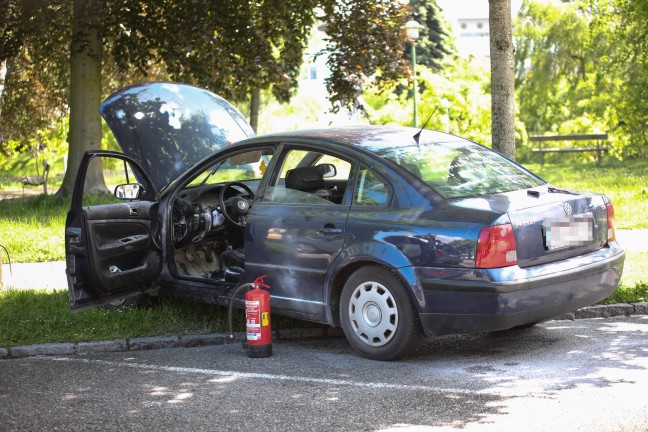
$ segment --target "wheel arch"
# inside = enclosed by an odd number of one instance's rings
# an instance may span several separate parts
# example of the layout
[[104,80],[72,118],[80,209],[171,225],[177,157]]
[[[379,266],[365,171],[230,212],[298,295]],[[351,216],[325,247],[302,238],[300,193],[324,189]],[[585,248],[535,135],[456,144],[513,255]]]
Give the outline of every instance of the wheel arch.
[[365,266],[378,266],[392,273],[403,285],[410,296],[418,312],[420,313],[424,298],[420,284],[411,265],[400,267],[396,266],[376,257],[369,256],[344,259],[336,268],[334,272],[330,272],[325,283],[326,289],[325,297],[326,303],[326,320],[331,326],[340,327],[340,317],[339,312],[341,294],[344,286],[349,277],[356,271]]

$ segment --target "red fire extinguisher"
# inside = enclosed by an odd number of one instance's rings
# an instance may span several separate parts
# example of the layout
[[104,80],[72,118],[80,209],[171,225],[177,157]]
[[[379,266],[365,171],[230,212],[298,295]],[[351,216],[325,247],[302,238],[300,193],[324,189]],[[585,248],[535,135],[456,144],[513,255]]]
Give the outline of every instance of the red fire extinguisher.
[[272,339],[271,328],[270,305],[270,297],[269,292],[260,288],[271,288],[266,284],[262,280],[266,275],[256,278],[253,284],[253,289],[245,294],[246,323],[247,345],[247,356],[254,358],[272,357]]
[[254,358],[262,358],[272,356],[272,343],[270,309],[270,297],[269,293],[261,288],[271,288],[262,281],[267,275],[259,277],[252,282],[242,285],[235,291],[230,300],[229,315],[230,339],[234,340],[232,316],[233,304],[237,294],[244,289],[252,287],[245,295],[246,331],[246,338],[247,356]]

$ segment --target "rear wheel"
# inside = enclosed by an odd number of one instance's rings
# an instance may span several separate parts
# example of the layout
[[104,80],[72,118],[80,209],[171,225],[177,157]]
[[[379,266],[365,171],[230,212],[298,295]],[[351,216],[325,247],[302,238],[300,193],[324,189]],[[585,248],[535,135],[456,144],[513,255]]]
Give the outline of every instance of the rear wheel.
[[386,269],[375,266],[366,266],[353,273],[344,286],[341,297],[340,312],[341,324],[347,338],[352,346],[364,356],[376,360],[391,360],[405,355],[415,348],[421,333],[419,319],[410,295],[397,277]]

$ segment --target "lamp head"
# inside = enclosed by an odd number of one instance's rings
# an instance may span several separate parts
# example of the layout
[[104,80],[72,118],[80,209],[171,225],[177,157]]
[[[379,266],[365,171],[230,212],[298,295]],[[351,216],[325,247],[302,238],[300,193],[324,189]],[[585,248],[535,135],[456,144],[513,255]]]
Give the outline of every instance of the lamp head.
[[424,27],[418,23],[418,22],[414,20],[409,20],[403,27],[406,31],[407,37],[411,40],[413,41],[419,38],[420,33],[420,29]]

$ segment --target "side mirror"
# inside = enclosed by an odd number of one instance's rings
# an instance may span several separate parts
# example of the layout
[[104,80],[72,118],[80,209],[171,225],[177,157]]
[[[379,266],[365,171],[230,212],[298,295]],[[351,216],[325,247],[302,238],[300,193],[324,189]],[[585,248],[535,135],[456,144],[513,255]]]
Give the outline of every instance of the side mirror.
[[316,166],[322,172],[323,176],[323,178],[331,178],[336,176],[337,175],[337,171],[335,165],[327,163],[323,163]]
[[114,192],[114,196],[118,199],[128,200],[132,200],[139,199],[144,196],[145,192],[144,186],[138,183],[132,183],[130,184],[123,184],[116,186]]

